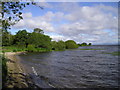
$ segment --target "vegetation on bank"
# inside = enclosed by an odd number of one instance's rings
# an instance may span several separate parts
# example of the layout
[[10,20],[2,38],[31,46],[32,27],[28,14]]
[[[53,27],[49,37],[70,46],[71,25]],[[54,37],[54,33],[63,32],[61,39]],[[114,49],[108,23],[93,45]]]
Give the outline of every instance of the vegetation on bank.
[[[3,52],[16,52],[21,51],[36,52],[44,52],[53,51],[51,50],[59,51],[67,49],[71,49],[78,48],[80,45],[75,42],[76,41],[71,40],[63,41],[61,40],[57,42],[55,41],[51,41],[51,38],[47,35],[44,34],[43,30],[39,29],[40,28],[36,28],[33,30],[34,31],[30,33],[25,30],[20,30],[15,34],[17,35],[12,35],[11,33],[6,30],[2,30],[2,46]],[[88,44],[82,43],[81,46],[84,46]]]

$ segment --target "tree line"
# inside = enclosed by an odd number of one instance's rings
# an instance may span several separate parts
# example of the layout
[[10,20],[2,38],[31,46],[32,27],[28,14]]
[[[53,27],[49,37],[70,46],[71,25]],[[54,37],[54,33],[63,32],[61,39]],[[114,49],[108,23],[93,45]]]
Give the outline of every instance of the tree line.
[[51,39],[50,36],[44,34],[43,30],[38,28],[35,28],[32,33],[25,31],[27,30],[20,30],[14,35],[13,35],[9,32],[6,30],[2,30],[2,46],[11,46],[18,47],[22,49],[22,48],[26,48],[26,51],[30,51],[32,52],[37,51],[35,52],[39,51],[37,52],[44,50],[42,51],[47,51],[56,50],[54,51],[69,49],[77,48],[79,47],[79,43],[78,45],[75,41],[71,40],[63,41],[61,40],[57,42],[58,41],[52,41],[52,37]]

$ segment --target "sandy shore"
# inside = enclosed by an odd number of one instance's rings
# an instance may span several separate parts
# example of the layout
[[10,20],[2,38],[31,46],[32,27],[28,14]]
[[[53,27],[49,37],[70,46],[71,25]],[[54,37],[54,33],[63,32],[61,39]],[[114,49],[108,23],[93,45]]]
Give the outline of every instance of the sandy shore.
[[31,82],[29,81],[28,81],[26,77],[27,77],[24,69],[23,68],[21,63],[20,62],[20,61],[16,56],[20,54],[24,53],[26,52],[7,52],[6,51],[5,56],[8,60],[7,63],[8,71],[8,75],[7,79],[6,88],[16,88],[14,87],[19,88],[28,88],[29,87],[28,82]]

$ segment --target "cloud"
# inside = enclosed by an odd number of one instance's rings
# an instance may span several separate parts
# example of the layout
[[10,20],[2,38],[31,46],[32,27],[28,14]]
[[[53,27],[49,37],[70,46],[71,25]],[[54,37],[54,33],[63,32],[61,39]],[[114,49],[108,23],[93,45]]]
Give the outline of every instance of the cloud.
[[33,18],[32,13],[28,12],[30,13],[24,13],[23,16],[24,19],[18,22],[13,28],[19,29],[17,28],[22,28],[26,27],[28,29],[40,28],[44,30],[46,31],[44,32],[53,32],[54,30],[54,28],[50,22],[51,21],[52,13],[50,12],[47,13],[43,16],[34,17]]
[[44,0],[40,2],[37,2],[37,5],[44,8],[53,8],[51,7],[53,6],[48,3],[44,1],[46,0]]
[[[100,44],[105,43],[103,44],[112,43],[117,43],[118,39],[118,17],[117,13],[118,15],[117,9],[116,7],[108,6],[103,5],[103,4],[91,6],[82,6],[77,3],[58,3],[55,5],[53,5],[49,3],[39,3],[39,5],[42,4],[46,6],[44,7],[50,7],[53,9],[55,8],[56,11],[46,11],[46,13],[44,15],[35,17],[35,16],[31,15],[33,14],[29,12],[28,13],[24,13],[23,16],[24,19],[14,26],[14,28],[21,28],[26,27],[29,29],[40,28],[44,30],[44,32],[45,32],[53,38],[53,40],[57,40],[55,41],[61,40],[65,40],[63,41],[70,40],[68,39],[74,40],[79,43],[85,42],[89,43],[90,42],[94,44]],[[52,35],[48,33],[57,33],[54,35]]]

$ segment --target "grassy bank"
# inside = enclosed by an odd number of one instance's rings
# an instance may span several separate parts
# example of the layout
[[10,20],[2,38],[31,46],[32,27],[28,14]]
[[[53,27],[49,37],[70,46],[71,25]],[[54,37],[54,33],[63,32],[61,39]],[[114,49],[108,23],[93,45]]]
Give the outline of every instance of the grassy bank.
[[32,46],[29,46],[28,48],[16,46],[5,46],[7,47],[2,47],[2,52],[22,52],[26,51],[31,52],[46,52],[50,51],[50,50],[43,48],[36,48]]

